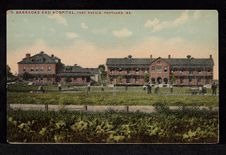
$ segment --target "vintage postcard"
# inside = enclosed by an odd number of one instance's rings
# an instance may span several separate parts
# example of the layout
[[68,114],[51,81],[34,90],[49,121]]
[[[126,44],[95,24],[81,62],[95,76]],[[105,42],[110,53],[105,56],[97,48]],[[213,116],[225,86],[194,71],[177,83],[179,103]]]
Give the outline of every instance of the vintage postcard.
[[213,10],[7,10],[7,139],[9,143],[142,143],[219,143],[219,117],[218,48],[218,12]]

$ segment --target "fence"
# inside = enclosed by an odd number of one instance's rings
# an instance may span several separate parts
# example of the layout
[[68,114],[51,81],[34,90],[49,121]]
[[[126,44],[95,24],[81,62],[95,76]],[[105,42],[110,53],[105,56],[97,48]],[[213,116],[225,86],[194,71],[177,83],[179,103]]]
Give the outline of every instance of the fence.
[[[18,110],[18,109],[23,110],[32,110],[51,111],[58,111],[63,110],[74,111],[93,112],[102,112],[111,111],[130,112],[140,112],[151,113],[156,112],[156,110],[155,106],[147,106],[149,105],[141,106],[124,106],[102,105],[61,105],[35,104],[8,104],[8,108]],[[219,108],[217,107],[198,106],[197,106],[186,106],[186,108],[195,108],[201,110],[211,110],[218,111]],[[179,106],[169,106],[169,109],[172,110],[176,110],[182,108]]]

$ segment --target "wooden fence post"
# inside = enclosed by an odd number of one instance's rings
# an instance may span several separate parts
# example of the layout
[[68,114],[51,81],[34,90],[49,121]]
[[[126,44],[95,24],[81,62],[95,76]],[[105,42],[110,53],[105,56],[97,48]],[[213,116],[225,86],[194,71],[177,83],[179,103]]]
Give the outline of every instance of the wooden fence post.
[[48,111],[48,104],[45,104],[45,111]]
[[126,106],[126,111],[129,112],[129,106]]

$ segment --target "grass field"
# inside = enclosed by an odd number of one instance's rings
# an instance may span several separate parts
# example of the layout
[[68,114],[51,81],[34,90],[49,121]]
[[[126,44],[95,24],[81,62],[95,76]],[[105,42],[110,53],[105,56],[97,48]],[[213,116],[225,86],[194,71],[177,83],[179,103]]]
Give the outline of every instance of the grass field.
[[[219,100],[218,96],[205,95],[207,96],[197,95],[190,96],[187,94],[191,94],[190,88],[184,87],[175,87],[172,95],[166,95],[171,94],[169,88],[160,88],[160,95],[153,94],[149,94],[144,90],[143,90],[142,86],[138,87],[128,87],[128,90],[126,92],[125,87],[116,87],[113,92],[113,88],[105,87],[103,92],[100,87],[91,87],[91,90],[88,95],[86,87],[69,87],[67,86],[63,87],[63,90],[70,90],[68,91],[57,91],[57,86],[54,85],[44,86],[46,92],[42,94],[34,93],[29,92],[33,90],[37,90],[38,86],[32,86],[22,85],[15,84],[17,85],[9,85],[7,93],[7,103],[10,104],[57,104],[66,105],[70,104],[79,105],[152,105],[159,102],[163,103],[167,105],[183,105],[196,106],[194,105],[203,106],[218,106]],[[211,93],[211,89],[207,89],[207,93]]]
[[[26,84],[16,84],[12,85],[9,85],[8,88],[8,92],[25,92],[34,91],[38,89],[38,86],[29,86]],[[85,92],[87,90],[86,86],[77,86],[63,85],[62,88],[62,90],[67,91],[81,91]],[[192,93],[189,87],[174,87],[173,89],[173,93],[178,94]],[[146,92],[144,91],[142,86],[129,86],[127,92]],[[57,92],[58,90],[58,89],[57,85],[46,85],[48,86],[43,86],[44,90],[48,92]],[[125,87],[121,86],[116,86],[114,91],[119,92],[126,92]],[[92,86],[91,88],[91,92],[101,92],[101,87],[96,86]],[[170,93],[170,90],[171,89],[163,87],[165,88],[160,88],[160,92],[161,94]],[[107,92],[112,92],[113,90],[113,88],[108,87],[104,87],[104,91]],[[211,89],[207,89],[207,93],[210,94],[211,94]],[[152,92],[154,92],[154,88],[153,87]],[[218,90],[217,91],[218,93]]]
[[[7,134],[9,142],[19,142],[76,143],[217,143],[218,139],[218,112],[209,110],[198,110],[194,107],[193,109],[183,109],[171,111],[166,106],[206,106],[217,107],[219,103],[219,97],[210,95],[191,95],[189,88],[174,88],[173,95],[169,95],[169,88],[160,88],[160,94],[149,94],[140,87],[129,87],[127,91],[122,87],[117,87],[113,92],[113,88],[107,88],[103,91],[98,87],[91,87],[91,91],[87,94],[86,87],[62,87],[71,91],[57,91],[57,86],[45,86],[46,93],[29,93],[33,90],[37,90],[37,86],[25,86],[11,85],[7,92],[7,104],[50,104],[69,105],[69,104],[80,105],[161,105],[156,113],[145,114],[136,112],[132,113],[115,112],[111,111],[101,113],[61,111],[57,112],[49,111],[19,111],[9,109],[7,114],[8,124]],[[212,92],[208,89],[208,93]]]
[[18,93],[20,92],[7,92],[7,103],[12,104],[59,104],[66,105],[70,104],[81,105],[152,105],[159,102],[164,103],[167,105],[194,105],[202,106],[200,105],[211,106],[218,106],[219,100],[218,96],[176,96],[154,95],[147,94],[144,92],[121,92],[114,94],[114,96],[112,92],[92,92],[87,95],[86,92],[68,93],[52,92],[41,94],[33,94],[24,92]]

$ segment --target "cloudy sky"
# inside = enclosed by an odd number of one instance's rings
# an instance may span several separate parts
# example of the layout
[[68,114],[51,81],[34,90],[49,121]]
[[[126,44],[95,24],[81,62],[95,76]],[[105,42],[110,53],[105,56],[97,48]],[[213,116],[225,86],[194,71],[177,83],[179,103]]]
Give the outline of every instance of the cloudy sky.
[[218,80],[218,15],[217,11],[187,10],[156,10],[151,10],[135,11],[131,10],[123,11],[118,10],[116,11],[88,11],[84,10],[78,11],[75,10],[71,13],[65,12],[63,15],[53,11],[45,12],[41,10],[37,12],[23,13],[11,10],[7,12],[7,63],[12,69],[13,73],[17,73],[17,62],[24,58],[26,53],[36,54],[42,51],[48,54],[53,54],[61,58],[63,63],[67,65],[77,64],[84,67],[96,67],[100,64],[106,64],[106,58],[112,57],[124,57],[130,54],[134,57],[141,58],[148,58],[151,54],[155,57],[167,57],[169,53],[174,58],[186,57],[189,54],[196,58],[208,58],[211,53],[215,61],[214,74],[214,78]]

